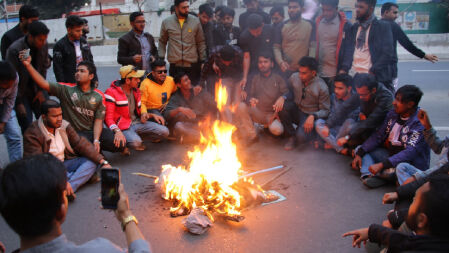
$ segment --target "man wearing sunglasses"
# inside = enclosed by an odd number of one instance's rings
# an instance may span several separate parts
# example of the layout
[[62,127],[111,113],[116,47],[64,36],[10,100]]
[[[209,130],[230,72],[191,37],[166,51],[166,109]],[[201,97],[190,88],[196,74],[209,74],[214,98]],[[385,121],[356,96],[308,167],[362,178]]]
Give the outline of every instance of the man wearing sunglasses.
[[[141,114],[151,113],[156,114],[162,116],[169,101],[172,94],[176,91],[177,87],[174,82],[173,78],[167,75],[166,61],[159,59],[151,64],[152,71],[142,82],[140,87],[141,95]],[[159,122],[157,123],[165,124],[165,122]]]
[[[143,143],[141,136],[145,136],[154,140],[164,138],[168,136],[169,132],[168,128],[164,126],[165,122],[164,117],[151,113],[141,113],[141,94],[139,88],[140,79],[144,74],[145,70],[137,70],[133,65],[128,65],[120,68],[120,73],[121,79],[112,82],[110,88],[105,91],[106,109],[105,123],[114,133],[114,143],[124,145],[126,144],[136,150],[141,151],[146,149]],[[147,120],[152,118],[155,122]]]
[[399,12],[398,8],[400,7],[396,4],[391,2],[387,2],[382,5],[381,10],[382,20],[385,21],[391,25],[394,47],[393,82],[394,88],[396,88],[398,84],[398,75],[397,64],[398,60],[397,53],[397,41],[409,52],[419,58],[428,60],[433,63],[438,61],[438,56],[431,54],[427,54],[420,49],[416,47],[413,43],[404,32],[400,26],[395,21],[398,17]]

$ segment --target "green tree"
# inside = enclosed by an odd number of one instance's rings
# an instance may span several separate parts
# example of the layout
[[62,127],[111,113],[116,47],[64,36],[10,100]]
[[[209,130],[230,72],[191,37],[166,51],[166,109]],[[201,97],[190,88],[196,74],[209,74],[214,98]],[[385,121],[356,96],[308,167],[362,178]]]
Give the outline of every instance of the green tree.
[[64,14],[68,14],[69,12],[78,10],[82,7],[87,3],[89,4],[91,0],[20,0],[20,2],[34,6],[39,9],[40,13],[40,18],[45,19],[60,18]]

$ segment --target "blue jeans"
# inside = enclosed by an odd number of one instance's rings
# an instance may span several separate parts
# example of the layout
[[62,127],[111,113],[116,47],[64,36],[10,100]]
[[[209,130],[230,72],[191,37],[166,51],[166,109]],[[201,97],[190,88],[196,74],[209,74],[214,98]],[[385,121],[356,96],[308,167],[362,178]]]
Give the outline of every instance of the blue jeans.
[[315,123],[315,128],[317,133],[325,142],[329,144],[338,152],[339,152],[344,148],[336,143],[338,139],[348,134],[352,128],[354,126],[355,122],[353,119],[349,119],[345,120],[343,124],[341,126],[337,126],[333,128],[329,129],[329,134],[328,136],[324,136],[322,131],[325,126],[326,126],[325,122],[326,121],[322,119],[318,119]]
[[375,163],[379,163],[384,161],[389,157],[389,153],[387,149],[383,148],[376,148],[376,149],[366,154],[362,157],[362,163],[360,171],[361,173],[361,177],[363,178],[367,176],[372,176],[373,174],[369,171],[369,167]]
[[13,162],[21,159],[23,154],[23,147],[21,129],[18,123],[18,121],[16,117],[16,114],[14,110],[11,111],[11,116],[7,123],[5,124],[4,133],[4,134],[6,141],[8,152],[10,162]]
[[142,140],[141,135],[146,137],[150,139],[154,139],[165,138],[169,135],[169,129],[165,126],[152,121],[148,121],[144,123],[132,123],[129,129],[122,131],[127,141],[127,144],[132,147],[137,147],[142,144]]
[[399,184],[402,185],[408,178],[412,177],[415,173],[420,172],[422,171],[408,163],[401,163],[397,165],[396,170],[396,174]]
[[68,180],[74,192],[76,192],[79,187],[87,182],[96,171],[97,165],[91,161],[84,157],[78,157],[73,159],[64,161],[64,166],[66,167]]

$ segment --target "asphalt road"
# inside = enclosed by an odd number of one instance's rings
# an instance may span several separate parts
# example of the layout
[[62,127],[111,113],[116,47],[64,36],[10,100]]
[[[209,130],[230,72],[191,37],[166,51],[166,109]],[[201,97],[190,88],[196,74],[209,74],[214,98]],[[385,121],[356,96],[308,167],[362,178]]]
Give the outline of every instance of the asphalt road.
[[[263,136],[260,142],[245,150],[239,150],[239,156],[246,170],[258,170],[282,164],[292,167],[290,171],[272,183],[267,189],[273,189],[287,197],[286,201],[243,211],[246,220],[239,223],[217,220],[205,235],[194,236],[184,231],[181,222],[183,218],[171,218],[169,214],[169,203],[163,201],[151,180],[131,175],[135,171],[158,175],[162,165],[167,163],[176,164],[182,163],[190,147],[172,143],[148,144],[149,150],[142,152],[135,152],[129,157],[107,154],[108,160],[122,171],[122,180],[129,195],[131,208],[139,220],[139,226],[155,252],[363,252],[363,250],[351,248],[351,239],[342,239],[341,235],[346,231],[367,226],[372,223],[380,223],[392,205],[382,205],[381,200],[384,193],[393,189],[393,186],[373,190],[369,190],[361,184],[356,173],[349,168],[350,158],[338,155],[331,151],[315,150],[309,147],[288,151],[282,149],[283,142],[268,136]],[[125,238],[112,212],[100,209],[98,200],[100,184],[83,186],[77,194],[78,198],[70,205],[68,214],[63,230],[69,239],[77,243],[82,243],[99,236],[109,239],[122,247],[126,246]],[[399,66],[400,84],[417,84],[425,93],[420,106],[428,110],[432,123],[438,130],[440,137],[449,134],[449,121],[447,109],[449,105],[448,90],[449,62],[442,62],[435,64],[421,62],[402,62]],[[10,252],[19,246],[18,238],[0,217],[0,239]],[[100,67],[99,76],[102,83],[99,89],[104,90],[118,75],[118,67]],[[267,182],[275,173],[256,176],[255,181],[259,183]],[[6,149],[2,139],[0,158],[3,164],[7,161]]]

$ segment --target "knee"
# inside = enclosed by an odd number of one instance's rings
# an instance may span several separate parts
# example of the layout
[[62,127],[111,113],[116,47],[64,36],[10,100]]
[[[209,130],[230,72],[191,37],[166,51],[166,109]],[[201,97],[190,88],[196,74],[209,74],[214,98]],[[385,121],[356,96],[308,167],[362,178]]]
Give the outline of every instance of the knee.
[[273,135],[278,136],[282,135],[284,131],[284,129],[282,124],[279,120],[275,119],[271,124],[270,123],[269,130]]
[[168,127],[164,126],[161,125],[161,130],[160,128],[159,135],[160,135],[164,137],[168,137],[169,135],[169,131]]
[[399,163],[396,167],[396,171],[399,173],[403,173],[403,172],[407,171],[407,167],[410,165],[407,163]]

